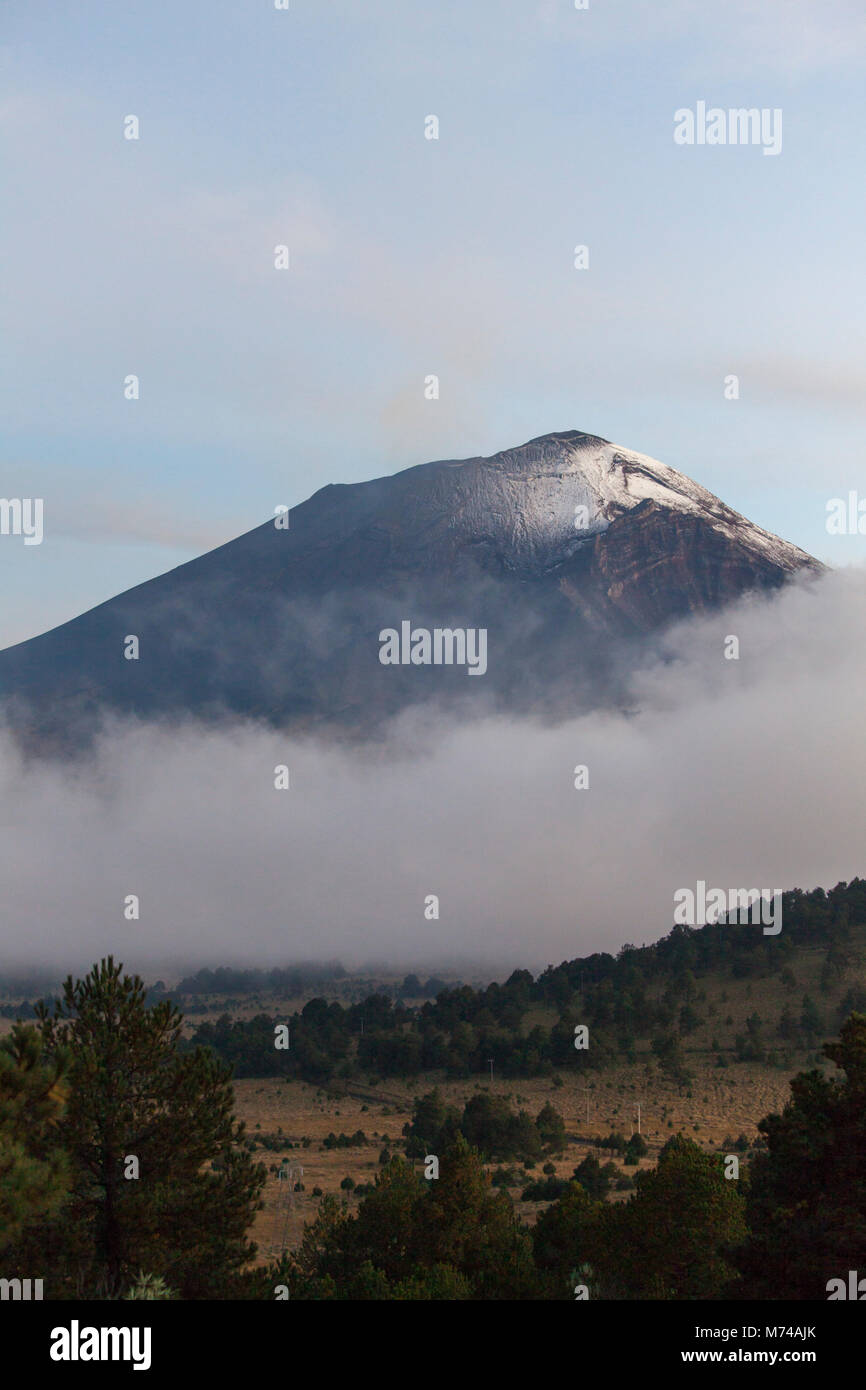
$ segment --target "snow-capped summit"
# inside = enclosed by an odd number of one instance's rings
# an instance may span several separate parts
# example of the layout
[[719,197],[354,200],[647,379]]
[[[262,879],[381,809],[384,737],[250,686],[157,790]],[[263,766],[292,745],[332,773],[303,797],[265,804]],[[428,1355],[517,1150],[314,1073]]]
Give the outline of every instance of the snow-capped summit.
[[[646,502],[704,519],[723,536],[748,546],[788,572],[813,563],[805,552],[753,524],[687,476],[657,460],[590,434],[571,431],[545,435],[493,456],[423,465],[400,476],[412,481],[417,501],[426,494],[434,521],[439,514],[452,530],[475,539],[495,537],[512,548],[512,560],[533,565],[563,557],[590,537],[605,531],[616,518]],[[448,497],[448,507],[440,507],[444,496]]]

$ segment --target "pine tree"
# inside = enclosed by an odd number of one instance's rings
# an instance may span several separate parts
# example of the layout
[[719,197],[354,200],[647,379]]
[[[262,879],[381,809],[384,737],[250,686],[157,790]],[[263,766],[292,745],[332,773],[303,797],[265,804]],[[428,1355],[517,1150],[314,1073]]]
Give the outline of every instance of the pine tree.
[[593,1200],[602,1200],[610,1190],[610,1176],[600,1164],[596,1155],[589,1153],[573,1171],[573,1177]]
[[808,995],[804,995],[800,1024],[801,1028],[806,1035],[810,1044],[814,1044],[824,1029],[824,1022],[823,1017],[814,1000]]
[[530,1236],[515,1216],[510,1199],[502,1189],[494,1194],[479,1154],[460,1137],[440,1158],[440,1179],[431,1184],[431,1190],[417,1210],[418,1218],[413,1235],[416,1250],[422,1251],[425,1267],[446,1266],[459,1272],[470,1284],[474,1300],[509,1300],[534,1298],[537,1287],[537,1277],[532,1260]]
[[582,1186],[572,1181],[560,1198],[540,1214],[532,1232],[534,1260],[543,1284],[544,1297],[551,1299],[573,1299],[571,1272],[581,1263],[586,1233],[596,1216],[597,1205]]
[[57,1121],[62,1111],[65,1098],[64,1076],[69,1066],[69,1054],[60,1050],[50,1063],[44,1058],[42,1040],[36,1028],[18,1023],[0,1045],[0,1250],[16,1240],[26,1222],[48,1216],[61,1205],[69,1182],[67,1162],[57,1143]]
[[58,1128],[71,1167],[71,1191],[56,1222],[30,1234],[61,1270],[66,1291],[72,1295],[118,1297],[133,1285],[140,1270],[161,1279],[182,1298],[229,1297],[243,1289],[242,1271],[256,1251],[247,1236],[265,1179],[265,1169],[254,1163],[244,1143],[244,1126],[234,1120],[230,1070],[205,1050],[180,1051],[182,1017],[168,1000],[148,1009],[141,978],[126,975],[110,956],[79,982],[68,979],[51,1016],[43,1005],[37,1011],[48,1055],[72,1054],[68,1104]]
[[825,1299],[828,1280],[866,1267],[866,1015],[854,1013],[843,1025],[838,1042],[824,1045],[823,1051],[844,1073],[844,1077],[827,1077],[819,1070],[800,1073],[791,1080],[791,1099],[780,1114],[769,1115],[758,1124],[768,1146],[752,1160],[747,1209],[749,1236],[738,1258],[748,1297],[783,1299]]
[[745,1235],[744,1207],[737,1182],[725,1178],[719,1156],[705,1154],[692,1140],[676,1134],[664,1145],[656,1168],[637,1174],[635,1195],[626,1203],[605,1206],[589,1234],[585,1252],[604,1296],[637,1299],[711,1299],[729,1296],[736,1274],[729,1252]]
[[440,1178],[422,1181],[407,1163],[397,1156],[377,1175],[374,1189],[364,1197],[354,1217],[332,1197],[324,1198],[296,1253],[267,1268],[259,1278],[263,1297],[270,1297],[274,1284],[288,1282],[293,1300],[392,1299],[401,1300],[444,1299],[502,1300],[535,1298],[538,1286],[528,1232],[519,1224],[507,1194],[493,1192],[479,1155],[460,1135],[440,1157]]
[[551,1152],[560,1152],[566,1148],[567,1138],[563,1117],[548,1101],[542,1108],[536,1118],[535,1123],[545,1147]]

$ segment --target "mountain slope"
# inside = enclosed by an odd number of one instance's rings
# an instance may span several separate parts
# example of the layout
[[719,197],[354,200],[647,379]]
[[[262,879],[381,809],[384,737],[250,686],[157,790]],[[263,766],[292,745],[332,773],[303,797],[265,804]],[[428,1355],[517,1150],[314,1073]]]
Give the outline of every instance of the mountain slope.
[[[659,462],[579,431],[548,435],[489,458],[430,463],[366,483],[327,486],[291,512],[288,530],[267,523],[206,555],[120,595],[59,628],[0,653],[0,696],[7,719],[38,742],[87,732],[106,709],[145,717],[245,715],[299,728],[324,722],[366,732],[403,707],[436,696],[470,706],[555,712],[618,697],[623,676],[638,653],[671,620],[721,605],[752,589],[773,589],[800,572],[821,569],[807,554],[747,521],[692,480]],[[486,628],[489,664],[483,680],[466,680],[466,666],[382,665],[378,633],[405,620],[417,627]],[[124,659],[124,638],[139,637],[139,660]]]

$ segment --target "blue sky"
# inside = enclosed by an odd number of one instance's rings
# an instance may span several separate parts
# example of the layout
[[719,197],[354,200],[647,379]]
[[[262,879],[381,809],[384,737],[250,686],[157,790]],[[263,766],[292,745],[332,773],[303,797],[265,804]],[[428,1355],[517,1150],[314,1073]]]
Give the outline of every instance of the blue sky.
[[[594,0],[581,12],[568,0],[334,0],[292,0],[286,13],[266,1],[149,0],[147,6],[8,3],[2,20],[4,338],[0,496],[44,498],[46,539],[37,547],[0,535],[0,646],[24,639],[242,532],[328,483],[387,474],[429,459],[491,453],[552,430],[584,429],[652,455],[688,473],[744,513],[836,565],[862,561],[866,537],[829,537],[825,529],[826,500],[855,488],[866,497],[863,287],[864,186],[862,162],[866,17],[859,0],[724,0]],[[783,148],[775,158],[754,147],[678,147],[672,139],[674,111],[697,104],[782,108]],[[573,269],[573,246],[590,246],[590,270]],[[289,245],[291,269],[274,270],[273,247]],[[123,399],[126,374],[140,376],[141,399]],[[139,116],[140,140],[123,140],[124,116]],[[424,377],[440,376],[440,400],[424,400]],[[724,400],[727,374],[739,375],[740,400]],[[440,140],[424,139],[425,116],[439,116]]]

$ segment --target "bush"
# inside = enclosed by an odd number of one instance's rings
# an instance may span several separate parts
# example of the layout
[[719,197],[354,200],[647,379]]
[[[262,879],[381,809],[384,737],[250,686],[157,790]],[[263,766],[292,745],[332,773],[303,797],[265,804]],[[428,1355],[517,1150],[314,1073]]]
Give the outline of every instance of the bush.
[[142,1272],[128,1293],[124,1296],[125,1300],[146,1300],[150,1301],[159,1300],[170,1300],[176,1296],[172,1290],[167,1287],[162,1277]]
[[365,1145],[367,1141],[365,1133],[361,1130],[357,1130],[353,1135],[349,1136],[341,1132],[338,1136],[331,1131],[323,1142],[326,1149],[345,1148]]
[[623,1157],[624,1163],[633,1166],[637,1164],[640,1157],[646,1156],[648,1149],[646,1143],[640,1134],[633,1133],[625,1148]]
[[595,1147],[612,1150],[616,1152],[624,1152],[627,1145],[627,1141],[621,1133],[614,1131],[606,1138],[595,1140]]
[[543,1180],[539,1180],[527,1186],[521,1194],[521,1201],[551,1201],[559,1199],[569,1187],[568,1181],[554,1177],[548,1177]]

